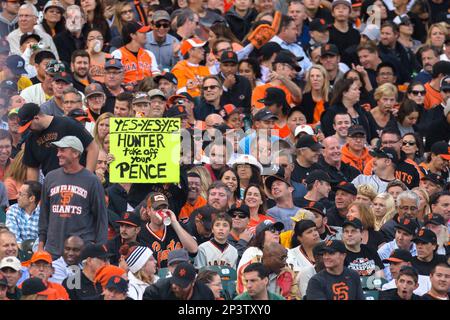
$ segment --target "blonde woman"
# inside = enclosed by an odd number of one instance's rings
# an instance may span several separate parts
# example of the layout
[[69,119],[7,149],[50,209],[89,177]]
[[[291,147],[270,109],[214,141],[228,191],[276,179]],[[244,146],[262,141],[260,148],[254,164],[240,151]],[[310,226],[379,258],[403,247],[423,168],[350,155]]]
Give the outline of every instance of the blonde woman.
[[201,188],[200,195],[205,199],[207,199],[207,191],[209,187],[212,183],[212,180],[210,175],[208,171],[205,167],[201,166],[197,166],[193,168],[188,172],[190,172],[197,173],[201,178]]
[[375,217],[371,209],[368,205],[361,203],[357,202],[353,202],[349,207],[347,217],[352,217],[357,218],[361,221],[363,225],[362,238],[362,244],[366,245],[373,250],[377,251],[379,247],[385,243],[384,237],[379,231],[375,231]]
[[5,176],[4,184],[7,191],[9,203],[11,205],[17,202],[19,190],[23,183],[26,179],[27,171],[27,167],[23,163],[24,150],[21,150],[16,156],[7,170]]
[[375,221],[375,231],[379,231],[384,223],[389,220],[392,219],[396,212],[395,207],[395,202],[393,197],[389,193],[385,192],[380,194],[379,194],[374,198],[372,208],[372,212],[374,213]]
[[444,46],[445,40],[448,35],[448,28],[447,30],[448,24],[445,22],[441,22],[433,24],[429,28],[427,37],[426,44],[429,45],[436,47],[440,50],[442,51]]
[[128,270],[128,277],[129,281],[128,292],[128,296],[134,300],[142,300],[145,289],[150,285],[154,283],[159,279],[156,273],[157,269],[156,265],[157,263],[153,255],[153,251],[148,248],[143,246],[130,246],[126,244],[120,248],[120,254],[124,257]]
[[329,89],[330,85],[329,81],[328,74],[324,67],[320,65],[313,65],[307,73],[306,76],[306,84],[300,109],[301,111],[306,117],[308,125],[318,123],[323,112],[329,107],[328,103],[329,99]]
[[374,98],[376,102],[376,106],[370,111],[377,125],[377,130],[383,130],[389,122],[394,120],[396,115],[397,111],[394,107],[397,102],[397,97],[398,93],[397,89],[393,84],[389,83],[385,83],[380,86],[376,89],[374,94]]
[[[105,137],[109,134],[109,118],[113,117],[115,116],[111,113],[107,112],[100,115],[95,123],[94,129],[93,131],[94,139],[100,148],[102,148]],[[110,152],[106,150],[104,150],[108,153]]]
[[426,190],[426,189],[420,187],[416,187],[411,190],[419,196],[419,207],[418,211],[417,218],[420,222],[424,220],[424,216],[430,213],[431,212],[431,208],[429,204],[430,202],[430,198],[429,194]]
[[130,3],[128,2],[119,2],[115,4],[115,8],[114,21],[111,27],[111,31],[112,37],[113,38],[117,36],[121,36],[122,32],[123,26],[127,23],[134,20],[134,12],[132,7]]
[[373,201],[377,195],[376,191],[371,185],[367,184],[362,184],[357,187],[357,196],[355,201],[366,204],[366,205],[371,206],[373,203]]

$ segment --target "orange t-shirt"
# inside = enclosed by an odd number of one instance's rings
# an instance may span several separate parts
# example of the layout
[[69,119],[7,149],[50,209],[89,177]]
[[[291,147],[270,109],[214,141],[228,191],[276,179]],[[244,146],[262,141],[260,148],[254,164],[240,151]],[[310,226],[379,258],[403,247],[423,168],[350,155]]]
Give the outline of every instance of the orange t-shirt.
[[315,124],[319,122],[322,114],[325,110],[325,107],[324,100],[319,100],[321,101],[317,101],[314,109],[313,120],[314,121],[313,123]]
[[178,220],[181,221],[188,220],[193,211],[198,208],[205,206],[207,204],[207,200],[200,196],[199,196],[193,206],[190,203],[186,202],[184,206],[182,208],[179,215]]
[[65,288],[61,285],[57,283],[49,282],[48,283],[48,288],[55,290],[55,294],[53,297],[51,296],[48,297],[48,300],[70,300],[69,296]]
[[[199,65],[195,66],[191,64],[189,64],[187,60],[180,61],[173,67],[172,72],[177,79],[178,83],[178,89],[185,88],[185,86],[187,91],[192,97],[196,97],[201,95],[200,86],[201,88],[203,78],[211,74],[208,67]],[[193,87],[189,86],[189,90],[187,84],[189,80],[193,82]]]
[[281,128],[276,124],[275,124],[273,133],[277,136],[283,139],[284,139],[289,136],[291,132],[290,131],[289,126],[288,128],[287,124]]
[[426,83],[424,86],[426,90],[425,98],[424,103],[424,108],[426,109],[430,109],[435,106],[442,103],[442,98],[440,92],[431,87],[430,83]]
[[284,85],[278,86],[268,83],[261,85],[255,87],[252,94],[251,102],[252,108],[260,109],[264,108],[264,104],[260,102],[257,100],[264,99],[265,95],[266,89],[270,87],[276,87],[281,89],[285,92],[286,96],[286,99],[289,105],[293,104],[294,102],[293,98],[289,90]]
[[102,63],[98,63],[92,59],[91,58],[89,73],[91,78],[96,81],[100,83],[104,83],[105,79],[105,71],[104,67],[105,63],[106,60],[111,58],[113,57],[109,54],[105,54],[105,59]]
[[269,221],[275,222],[275,220],[273,218],[266,215],[260,214],[258,214],[258,220],[257,220],[250,218],[247,228],[248,229],[253,233],[251,234],[255,234],[255,230],[257,225],[262,222],[266,220],[271,220]]

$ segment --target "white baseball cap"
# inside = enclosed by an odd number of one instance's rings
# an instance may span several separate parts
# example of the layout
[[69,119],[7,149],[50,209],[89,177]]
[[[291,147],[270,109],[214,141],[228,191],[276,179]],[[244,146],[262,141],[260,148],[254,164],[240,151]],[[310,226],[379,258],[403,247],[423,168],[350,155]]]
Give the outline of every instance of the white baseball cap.
[[254,156],[245,154],[241,154],[231,163],[234,169],[236,169],[236,166],[240,164],[249,164],[254,166],[258,168],[261,175],[263,168],[261,164],[260,164]]
[[17,258],[13,256],[9,256],[3,258],[0,263],[0,269],[6,268],[8,267],[13,269],[16,271],[20,271],[22,267],[21,263],[18,258]]
[[301,133],[303,132],[308,134],[309,135],[315,135],[314,131],[311,126],[307,125],[301,125],[296,127],[294,135],[295,137]]
[[84,148],[81,141],[75,136],[66,136],[61,139],[61,140],[51,143],[54,145],[61,148],[72,148],[80,152],[81,153],[83,153],[84,149]]

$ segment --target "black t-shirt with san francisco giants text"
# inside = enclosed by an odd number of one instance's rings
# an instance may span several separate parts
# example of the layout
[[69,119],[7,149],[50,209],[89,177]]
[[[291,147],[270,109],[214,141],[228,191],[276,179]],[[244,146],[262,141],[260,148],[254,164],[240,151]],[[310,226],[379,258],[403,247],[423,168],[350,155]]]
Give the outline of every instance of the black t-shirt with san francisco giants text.
[[[57,157],[57,148],[51,143],[57,141],[66,136],[75,136],[80,139],[85,150],[93,140],[93,139],[89,132],[79,123],[71,118],[55,116],[47,129],[40,132],[32,132],[30,136],[25,143],[25,149],[23,161],[24,165],[34,168],[41,168],[44,175],[51,171],[59,168],[59,161]],[[83,152],[80,162],[84,167],[86,164],[86,152]]]

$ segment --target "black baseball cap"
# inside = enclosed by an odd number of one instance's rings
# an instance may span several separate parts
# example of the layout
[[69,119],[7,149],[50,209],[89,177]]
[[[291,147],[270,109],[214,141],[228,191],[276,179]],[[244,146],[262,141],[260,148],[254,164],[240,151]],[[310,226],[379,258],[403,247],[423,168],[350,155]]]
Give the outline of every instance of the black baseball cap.
[[260,110],[253,116],[254,121],[264,121],[274,119],[272,120],[276,120],[279,118],[267,108],[264,108]]
[[122,35],[127,35],[139,32],[140,33],[146,33],[150,31],[151,29],[151,27],[150,26],[146,26],[139,22],[136,21],[132,21],[125,24],[122,29]]
[[313,183],[318,180],[319,181],[324,181],[330,183],[332,182],[330,176],[325,171],[318,169],[320,170],[313,170],[305,179],[305,183],[308,184]]
[[412,235],[415,235],[417,227],[418,227],[416,223],[412,220],[408,218],[403,218],[399,220],[395,226],[395,229],[400,229]]
[[431,224],[438,225],[442,225],[446,226],[446,224],[445,220],[442,215],[435,213],[429,213],[424,216],[424,225]]
[[351,137],[355,136],[356,135],[366,135],[366,132],[365,128],[361,125],[352,125],[348,130],[348,136]]
[[140,227],[140,226],[142,222],[140,216],[132,212],[125,212],[120,220],[116,221],[116,223],[130,225],[136,227]]
[[306,135],[301,136],[298,140],[296,144],[296,147],[297,149],[302,148],[309,148],[313,150],[314,151],[318,151],[324,148],[322,144],[318,142],[318,140],[316,136],[314,136],[306,134]]
[[314,212],[315,212],[323,216],[324,218],[326,215],[326,211],[325,207],[322,203],[315,201],[308,203],[308,206],[304,207],[304,209]]
[[165,72],[160,75],[158,75],[154,77],[154,80],[157,84],[161,79],[165,79],[170,82],[176,85],[178,84],[178,81],[176,77],[173,73],[169,72]]
[[97,244],[93,244],[89,243],[83,249],[80,255],[80,261],[86,260],[88,258],[93,258],[106,259],[114,255],[110,253],[109,253],[107,248],[106,245]]
[[355,196],[357,195],[357,190],[354,184],[346,181],[343,181],[341,182],[335,186],[335,190],[341,190],[345,192],[349,193]]
[[300,236],[307,230],[311,228],[315,228],[317,227],[314,221],[308,219],[304,219],[297,222],[296,223],[294,229],[296,233],[296,235]]
[[263,61],[268,59],[272,57],[272,55],[281,51],[282,49],[280,45],[278,43],[274,42],[268,42],[262,46],[258,51],[257,49],[257,56],[258,56],[262,57]]
[[270,176],[266,177],[265,181],[265,185],[269,191],[270,192],[272,185],[276,180],[282,181],[288,185],[288,186],[292,186],[290,182],[289,181],[285,179],[285,172],[283,167],[281,166],[275,174]]
[[187,118],[188,116],[185,105],[178,104],[176,105],[174,105],[166,110],[163,115],[163,117],[172,118]]
[[227,215],[228,213],[231,217],[234,213],[241,213],[247,216],[248,217],[250,217],[250,210],[248,206],[244,204],[240,205],[242,206],[237,207],[236,205],[232,205],[232,207],[228,210]]
[[281,222],[274,222],[270,220],[264,220],[263,222],[259,223],[256,227],[255,231],[255,235],[257,235],[270,229],[273,228],[281,232],[284,228],[284,224]]
[[205,205],[205,206],[199,208],[193,211],[192,215],[195,219],[196,218],[198,217],[207,231],[211,231],[212,225],[213,215],[215,215],[219,213],[219,211],[215,208],[209,205]]
[[337,46],[333,44],[326,44],[321,47],[321,57],[326,56],[338,56],[339,54],[339,50]]
[[27,32],[21,35],[20,40],[19,42],[21,47],[23,43],[25,43],[28,39],[32,38],[36,40],[38,43],[41,39],[42,38],[38,35],[32,32]]
[[322,249],[322,252],[334,253],[336,252],[345,253],[347,252],[346,248],[344,244],[341,240],[328,240],[330,241],[326,241]]
[[389,258],[383,260],[382,262],[384,263],[388,263],[395,262],[393,263],[407,262],[411,262],[413,258],[411,254],[408,250],[402,249],[395,249],[391,254]]
[[295,70],[298,72],[300,72],[302,68],[300,66],[296,60],[296,57],[294,56],[289,52],[280,51],[276,56],[275,61],[274,59],[273,64],[280,63],[285,63],[289,65]]
[[19,127],[19,132],[22,133],[26,131],[31,124],[31,122],[34,118],[34,117],[40,113],[40,108],[37,104],[33,103],[25,103],[19,110],[18,115],[20,120],[19,121],[20,129]]
[[77,109],[73,109],[66,115],[78,121],[86,121],[90,122],[90,119],[87,112],[84,110],[80,108],[75,108]]
[[309,30],[312,31],[324,32],[328,30],[329,28],[328,24],[327,23],[324,19],[316,18],[309,23]]
[[412,241],[416,243],[431,243],[436,244],[437,242],[437,237],[435,233],[431,230],[426,228],[421,228],[414,237]]
[[105,289],[115,290],[121,293],[127,293],[128,289],[128,281],[127,281],[121,277],[116,275],[117,276],[112,276],[108,281],[105,287]]
[[174,284],[182,288],[186,288],[187,287],[192,283],[193,283],[196,277],[196,271],[193,265],[188,262],[180,262],[176,267],[170,279],[171,284]]
[[342,227],[344,228],[349,225],[352,226],[357,229],[363,230],[363,226],[361,220],[352,216],[350,216],[343,222]]
[[429,172],[423,176],[421,180],[425,180],[430,181],[435,184],[439,186],[444,187],[445,186],[445,182],[444,178],[440,175],[430,172]]
[[392,160],[393,163],[398,163],[399,159],[397,153],[394,148],[384,147],[386,148],[379,149],[377,148],[371,151],[370,150],[370,155],[371,155],[376,158],[384,158]]
[[430,149],[431,153],[438,155],[442,158],[450,161],[450,147],[447,141],[438,141],[433,144]]
[[281,89],[276,87],[270,87],[266,89],[264,98],[257,101],[262,103],[266,106],[269,106],[274,104],[278,104],[284,106],[289,107],[288,102],[287,104],[286,96],[285,92]]
[[234,51],[228,50],[230,51],[225,51],[221,54],[220,58],[220,62],[223,63],[232,63],[236,64],[238,63],[238,59],[237,55]]
[[53,81],[60,80],[65,82],[69,84],[71,84],[73,81],[73,79],[69,72],[62,71],[64,72],[59,72],[54,75],[53,77]]
[[48,296],[56,293],[53,289],[48,288],[42,279],[37,277],[32,277],[34,278],[29,278],[25,280],[22,284],[22,295],[24,296],[33,295],[35,294]]

